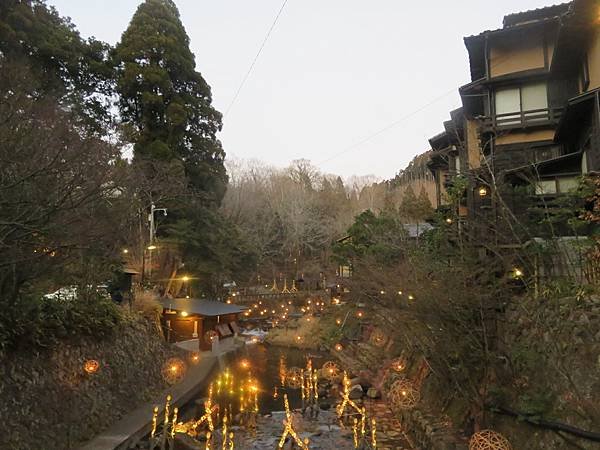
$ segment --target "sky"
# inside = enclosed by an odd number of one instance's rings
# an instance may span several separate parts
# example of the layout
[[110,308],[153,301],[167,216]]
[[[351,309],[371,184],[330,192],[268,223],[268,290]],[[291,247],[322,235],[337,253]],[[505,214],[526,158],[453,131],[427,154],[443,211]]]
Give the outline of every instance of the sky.
[[[504,0],[493,2],[478,0],[447,1],[365,0],[288,0],[270,37],[237,99],[224,119],[223,130],[219,137],[229,158],[260,160],[278,167],[285,167],[294,159],[308,159],[324,172],[344,176],[373,174],[383,179],[392,177],[415,156],[429,149],[428,139],[441,131],[450,110],[461,106],[457,88],[470,81],[467,54],[462,37],[501,27],[504,14],[550,5],[552,0]],[[214,105],[222,112],[226,111],[284,1],[282,0],[176,0],[196,58],[197,68],[212,88]],[[117,43],[141,0],[46,0],[64,16],[70,16],[84,38],[91,36],[112,44]]]

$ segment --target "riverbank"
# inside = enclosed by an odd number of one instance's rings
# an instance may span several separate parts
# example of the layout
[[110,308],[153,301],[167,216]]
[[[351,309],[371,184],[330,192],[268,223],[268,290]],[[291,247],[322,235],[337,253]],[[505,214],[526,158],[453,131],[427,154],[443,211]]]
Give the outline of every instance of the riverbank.
[[286,347],[315,350],[320,348],[323,342],[322,335],[321,318],[317,317],[302,317],[304,318],[293,319],[289,320],[284,326],[270,330],[265,342],[272,345]]

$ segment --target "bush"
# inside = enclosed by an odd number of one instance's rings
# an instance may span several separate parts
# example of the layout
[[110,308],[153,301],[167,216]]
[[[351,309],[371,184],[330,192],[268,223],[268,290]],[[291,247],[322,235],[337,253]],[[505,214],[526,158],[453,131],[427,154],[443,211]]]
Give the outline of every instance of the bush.
[[85,336],[93,336],[99,338],[109,335],[122,318],[119,308],[113,302],[99,296],[84,299],[80,297],[67,301],[30,296],[21,298],[20,303],[4,305],[0,312],[0,352],[7,352],[20,349],[51,348],[63,341]]

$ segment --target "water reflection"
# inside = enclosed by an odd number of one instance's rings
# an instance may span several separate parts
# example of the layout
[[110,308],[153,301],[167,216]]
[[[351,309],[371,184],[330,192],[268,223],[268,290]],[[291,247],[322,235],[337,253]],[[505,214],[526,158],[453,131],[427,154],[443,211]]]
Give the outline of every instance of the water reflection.
[[[287,392],[291,408],[299,408],[301,404],[301,394],[300,385],[287,378],[288,374],[292,378],[296,368],[305,368],[309,358],[313,360],[313,366],[318,368],[322,365],[324,355],[317,352],[309,352],[298,349],[258,344],[246,346],[234,355],[230,355],[227,359],[227,368],[236,380],[250,377],[256,380],[258,388],[258,405],[261,413],[283,410],[283,396]],[[213,383],[218,379],[219,374],[214,374]],[[290,385],[297,385],[299,388],[291,388]]]

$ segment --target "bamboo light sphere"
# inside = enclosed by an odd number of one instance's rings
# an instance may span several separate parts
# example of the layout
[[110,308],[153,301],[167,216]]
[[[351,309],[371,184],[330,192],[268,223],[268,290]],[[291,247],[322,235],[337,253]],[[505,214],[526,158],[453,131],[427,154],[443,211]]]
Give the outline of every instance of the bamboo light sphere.
[[180,381],[184,376],[186,372],[186,364],[181,359],[177,358],[170,358],[163,364],[162,370],[163,378],[170,384],[175,384]]
[[289,388],[296,389],[302,387],[303,379],[303,369],[296,367],[292,367],[286,371],[286,383]]
[[338,378],[340,374],[340,369],[338,365],[334,362],[332,361],[328,361],[323,364],[321,371],[321,376],[328,380],[333,380]]
[[89,374],[93,374],[97,372],[99,372],[98,371],[100,367],[99,362],[96,360],[86,360],[83,367],[85,372]]
[[395,358],[391,363],[391,366],[394,371],[398,372],[402,372],[406,367],[407,363],[406,364],[406,359],[402,357],[397,357],[399,358]]
[[397,410],[405,410],[414,408],[420,399],[420,392],[409,379],[401,378],[393,383],[388,394],[389,399],[392,407]]
[[384,331],[379,328],[375,328],[372,332],[369,339],[372,344],[378,347],[382,347],[386,344],[387,340],[387,337]]
[[469,444],[469,450],[512,450],[512,447],[508,440],[502,435],[492,430],[482,430],[472,435]]

